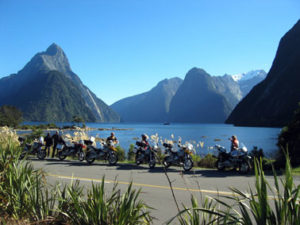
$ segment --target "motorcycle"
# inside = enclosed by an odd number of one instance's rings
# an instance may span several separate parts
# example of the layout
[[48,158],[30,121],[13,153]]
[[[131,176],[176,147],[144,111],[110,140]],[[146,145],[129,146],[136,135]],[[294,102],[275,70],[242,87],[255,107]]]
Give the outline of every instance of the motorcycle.
[[116,165],[116,164],[118,160],[117,154],[117,150],[114,145],[115,145],[113,141],[109,141],[108,143],[103,142],[101,143],[102,147],[98,148],[97,148],[93,146],[94,142],[94,140],[92,137],[91,140],[84,140],[84,142],[87,146],[86,157],[85,157],[88,164],[92,164],[95,160],[96,159],[104,160],[108,160],[109,165]]
[[165,148],[166,155],[163,160],[163,165],[167,168],[172,165],[175,165],[182,166],[185,171],[188,171],[192,169],[193,165],[193,161],[191,156],[193,152],[193,145],[189,143],[185,145],[183,145],[180,143],[178,144],[179,150],[177,151],[174,150],[173,145],[173,144],[166,143],[162,143]]
[[147,163],[149,164],[149,168],[155,168],[156,163],[155,152],[157,152],[158,145],[154,145],[153,147],[149,145],[148,147],[142,142],[137,141],[136,144],[136,145],[133,151],[136,155],[135,160],[136,164],[139,165],[143,163]]
[[83,147],[84,149],[85,147],[83,140],[78,141],[80,142],[75,142],[69,143],[71,142],[66,142],[62,140],[61,143],[60,141],[56,147],[58,151],[58,157],[60,160],[64,160],[67,156],[75,156],[77,155],[79,161],[83,161],[85,157],[85,155],[83,151]]
[[36,154],[38,159],[43,160],[44,160],[46,156],[46,152],[44,148],[42,148],[43,144],[43,140],[42,136],[39,140],[40,141],[35,140],[32,145],[31,145],[27,143],[24,144],[25,139],[21,137],[19,139],[20,145],[24,145],[23,149],[19,157],[20,160],[24,159],[26,155],[32,155]]
[[219,171],[225,170],[223,169],[227,168],[231,168],[238,169],[241,174],[246,174],[250,171],[251,167],[250,160],[251,162],[251,158],[248,154],[248,151],[245,145],[241,144],[241,148],[240,146],[237,150],[234,150],[229,153],[227,151],[224,147],[219,145],[215,145],[215,147],[218,151],[216,166]]

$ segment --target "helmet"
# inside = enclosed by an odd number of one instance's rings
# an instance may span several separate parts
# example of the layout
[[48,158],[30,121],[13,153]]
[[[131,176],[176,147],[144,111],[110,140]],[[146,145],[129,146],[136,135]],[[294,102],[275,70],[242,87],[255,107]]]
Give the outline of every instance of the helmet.
[[144,134],[141,135],[142,139],[148,139],[148,135],[144,133]]

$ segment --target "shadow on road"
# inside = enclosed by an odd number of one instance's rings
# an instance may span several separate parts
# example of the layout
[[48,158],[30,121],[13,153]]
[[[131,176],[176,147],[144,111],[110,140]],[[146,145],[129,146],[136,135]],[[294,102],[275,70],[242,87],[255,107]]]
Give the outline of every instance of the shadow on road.
[[[147,164],[138,165],[125,163],[118,163],[114,166],[109,166],[107,162],[103,161],[97,161],[89,165],[86,161],[64,160],[60,160],[56,158],[46,158],[45,160],[41,160],[34,158],[28,158],[32,161],[36,161],[45,162],[46,165],[61,165],[79,167],[106,167],[105,170],[126,170],[130,171],[135,170],[138,172],[147,173],[164,173],[164,168],[160,165],[159,165],[152,169],[149,168]],[[240,176],[247,177],[254,177],[254,171],[251,171],[247,174],[241,174],[235,170],[230,170],[220,171],[213,169],[193,169],[190,171],[185,171],[180,167],[173,166],[166,169],[168,173],[181,173],[184,175],[192,175],[195,177],[215,177],[219,178],[230,177],[236,177]],[[269,170],[265,171],[264,170],[265,176],[273,176],[273,172]],[[282,175],[282,171],[277,171],[277,175]]]

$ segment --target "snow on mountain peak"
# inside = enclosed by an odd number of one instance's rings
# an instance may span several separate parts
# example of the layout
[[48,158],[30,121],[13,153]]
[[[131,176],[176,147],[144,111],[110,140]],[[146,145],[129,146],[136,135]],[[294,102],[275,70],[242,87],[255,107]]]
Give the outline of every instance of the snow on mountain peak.
[[239,74],[231,75],[232,79],[237,82],[239,81],[252,79],[252,78],[257,76],[264,77],[266,76],[266,72],[263,70],[253,70],[246,73],[243,73]]

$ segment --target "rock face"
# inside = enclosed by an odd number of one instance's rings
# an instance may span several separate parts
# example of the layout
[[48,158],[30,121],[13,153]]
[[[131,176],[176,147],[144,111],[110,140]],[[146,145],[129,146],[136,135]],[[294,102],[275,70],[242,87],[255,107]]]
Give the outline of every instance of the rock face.
[[250,92],[237,106],[233,111],[227,120],[226,123],[243,126],[285,126],[291,119],[299,101],[300,101],[300,19],[292,29],[287,32],[281,39],[276,55],[271,68],[265,80],[254,87]]
[[[242,97],[237,83],[229,76],[217,77],[212,77],[202,69],[194,68],[187,73],[184,81],[171,101],[169,117],[171,122],[187,122],[210,123],[223,123],[239,99]],[[232,85],[228,85],[229,82]]]
[[46,51],[36,54],[24,68],[16,74],[0,79],[0,104],[11,104],[21,109],[24,115],[25,120],[40,121],[71,121],[74,115],[80,116],[87,121],[110,122],[119,122],[119,115],[115,112],[85,86],[77,75],[71,70],[69,62],[63,50],[57,44],[52,44]]
[[121,116],[121,120],[125,122],[163,122],[168,121],[168,115],[169,111],[170,103],[177,90],[182,83],[182,79],[178,78],[174,78],[170,79],[166,79],[158,83],[154,88],[147,92],[137,95],[120,100],[110,106]]

